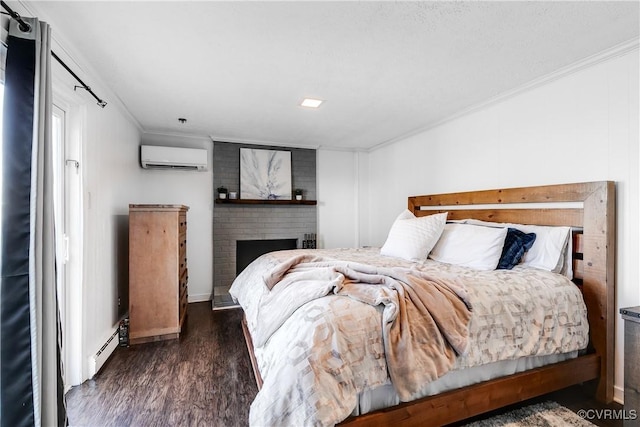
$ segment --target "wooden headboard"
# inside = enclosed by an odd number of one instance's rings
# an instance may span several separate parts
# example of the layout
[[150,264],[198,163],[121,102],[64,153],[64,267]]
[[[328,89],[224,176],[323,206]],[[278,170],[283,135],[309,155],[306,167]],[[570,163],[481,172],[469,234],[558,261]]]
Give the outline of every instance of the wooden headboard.
[[429,215],[438,212],[447,212],[450,220],[472,218],[488,221],[540,225],[569,226],[582,231],[574,235],[574,274],[579,280],[588,311],[591,345],[600,358],[601,364],[597,396],[599,400],[609,402],[613,399],[614,361],[615,279],[615,250],[616,220],[615,183],[611,181],[594,182],[513,188],[408,197],[408,208],[417,216]]

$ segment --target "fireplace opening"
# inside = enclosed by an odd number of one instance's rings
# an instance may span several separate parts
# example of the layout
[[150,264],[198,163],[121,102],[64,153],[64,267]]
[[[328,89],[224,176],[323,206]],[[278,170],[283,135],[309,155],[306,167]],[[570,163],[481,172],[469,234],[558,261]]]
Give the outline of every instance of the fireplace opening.
[[260,256],[266,253],[279,250],[297,249],[297,239],[293,239],[273,239],[251,240],[236,240],[236,275],[239,275],[249,264]]

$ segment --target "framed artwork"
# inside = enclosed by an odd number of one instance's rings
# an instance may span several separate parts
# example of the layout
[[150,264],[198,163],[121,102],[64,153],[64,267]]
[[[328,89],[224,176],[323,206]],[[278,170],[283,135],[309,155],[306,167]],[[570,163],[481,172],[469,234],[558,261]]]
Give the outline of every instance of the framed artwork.
[[292,192],[291,151],[286,151],[244,148],[240,148],[240,195],[241,199],[279,200],[292,200]]

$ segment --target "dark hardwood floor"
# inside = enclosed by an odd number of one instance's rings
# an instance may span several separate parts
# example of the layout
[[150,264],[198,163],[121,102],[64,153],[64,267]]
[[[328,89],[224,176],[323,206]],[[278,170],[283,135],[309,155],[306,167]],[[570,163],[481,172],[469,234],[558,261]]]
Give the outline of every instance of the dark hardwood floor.
[[210,302],[189,304],[186,331],[179,339],[118,348],[96,376],[82,385],[73,388],[66,394],[69,419],[71,426],[246,426],[248,422],[248,410],[257,390],[241,328],[242,311],[236,309],[212,311]]
[[[71,389],[66,396],[69,419],[72,426],[221,426],[247,426],[249,406],[256,394],[257,390],[241,328],[242,311],[238,309],[212,311],[209,302],[189,304],[186,330],[179,340],[142,344],[125,348],[119,347],[95,378]],[[605,406],[592,399],[588,386],[571,388],[526,402],[519,406],[546,400],[553,400],[574,411],[594,409],[623,409],[617,404]],[[622,427],[622,420],[590,420],[599,427]],[[477,419],[490,417],[492,413]]]

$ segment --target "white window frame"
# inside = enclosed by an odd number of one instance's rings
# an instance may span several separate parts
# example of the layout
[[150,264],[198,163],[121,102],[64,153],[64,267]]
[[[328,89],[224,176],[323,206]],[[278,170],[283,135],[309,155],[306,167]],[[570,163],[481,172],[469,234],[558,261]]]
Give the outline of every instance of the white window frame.
[[73,386],[81,384],[89,375],[83,348],[83,203],[82,152],[85,124],[85,110],[84,103],[75,93],[68,89],[68,84],[57,84],[54,78],[53,93],[54,114],[64,114],[64,155],[61,166],[64,173],[64,187],[61,193],[65,195],[61,215],[64,220],[64,235],[57,236],[64,242],[59,248],[60,257],[65,257],[64,268],[63,301],[60,301],[62,327],[63,331],[62,355],[64,370],[65,393]]

